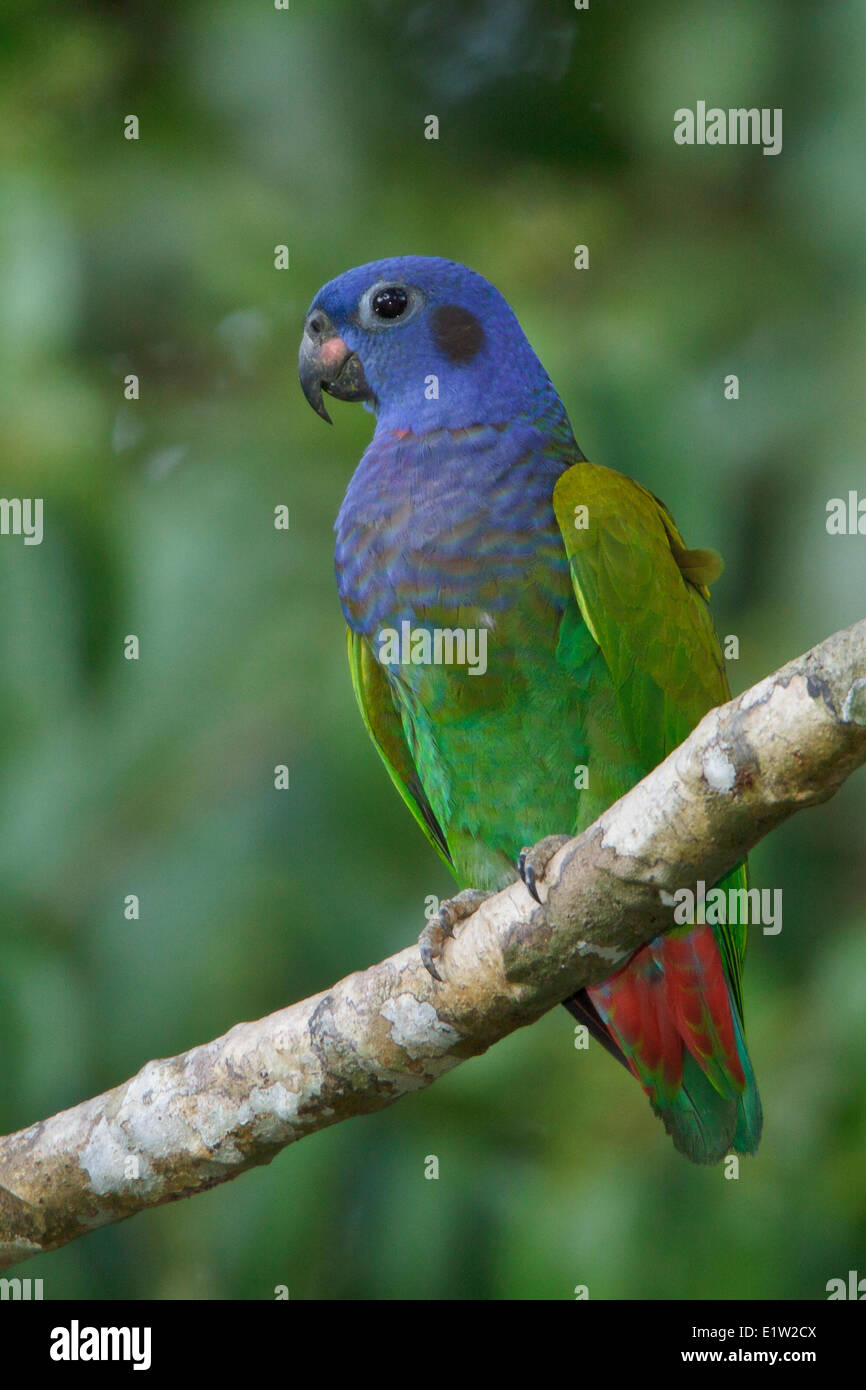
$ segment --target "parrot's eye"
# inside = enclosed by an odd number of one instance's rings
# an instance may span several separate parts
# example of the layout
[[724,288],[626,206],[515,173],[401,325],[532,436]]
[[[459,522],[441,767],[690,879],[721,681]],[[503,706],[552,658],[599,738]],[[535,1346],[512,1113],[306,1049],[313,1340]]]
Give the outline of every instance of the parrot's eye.
[[362,329],[374,332],[388,332],[391,328],[400,329],[424,306],[425,297],[418,287],[389,281],[383,279],[370,286],[360,299],[355,320]]
[[401,316],[405,311],[409,302],[409,297],[405,289],[399,286],[387,286],[377,291],[371,299],[370,304],[372,311],[378,318],[392,320]]

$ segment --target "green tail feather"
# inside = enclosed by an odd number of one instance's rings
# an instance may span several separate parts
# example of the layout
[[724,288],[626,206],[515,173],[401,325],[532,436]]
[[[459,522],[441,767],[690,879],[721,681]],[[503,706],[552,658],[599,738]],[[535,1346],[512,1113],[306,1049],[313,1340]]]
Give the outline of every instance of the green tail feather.
[[693,1162],[701,1164],[716,1164],[732,1152],[740,1154],[754,1154],[759,1146],[762,1127],[762,1107],[750,1060],[747,1052],[739,1019],[735,1008],[733,1012],[739,1055],[746,1079],[745,1089],[741,1095],[720,1093],[690,1054],[684,1051],[682,1085],[675,1096],[651,1102],[653,1110],[661,1119],[676,1148]]

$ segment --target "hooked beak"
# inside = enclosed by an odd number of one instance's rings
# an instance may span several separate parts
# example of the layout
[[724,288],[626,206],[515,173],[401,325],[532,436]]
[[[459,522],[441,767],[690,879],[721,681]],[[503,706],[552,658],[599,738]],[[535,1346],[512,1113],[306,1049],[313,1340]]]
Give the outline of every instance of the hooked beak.
[[299,354],[299,380],[306,399],[315,411],[328,423],[333,423],[321,397],[323,390],[333,397],[347,401],[371,400],[373,394],[365,378],[363,366],[357,354],[351,351],[337,333],[329,317],[320,309],[313,308],[307,318]]

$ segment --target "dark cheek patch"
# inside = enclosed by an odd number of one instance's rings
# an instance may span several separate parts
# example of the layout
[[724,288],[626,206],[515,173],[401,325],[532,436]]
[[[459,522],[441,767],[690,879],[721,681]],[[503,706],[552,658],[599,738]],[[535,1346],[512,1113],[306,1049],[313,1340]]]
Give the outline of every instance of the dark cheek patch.
[[432,316],[433,336],[438,349],[452,362],[462,364],[470,362],[481,348],[484,338],[484,332],[480,322],[471,312],[457,305],[444,305],[436,309]]

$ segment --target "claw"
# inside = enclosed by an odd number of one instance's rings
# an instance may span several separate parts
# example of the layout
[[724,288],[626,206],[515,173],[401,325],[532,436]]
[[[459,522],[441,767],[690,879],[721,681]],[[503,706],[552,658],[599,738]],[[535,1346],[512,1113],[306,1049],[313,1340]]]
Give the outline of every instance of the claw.
[[429,945],[424,944],[420,948],[420,952],[422,963],[432,978],[438,982],[443,983],[442,977],[439,973],[434,963],[433,948]]
[[531,896],[540,904],[541,900],[537,891],[535,870],[533,864],[527,861],[530,847],[524,847],[520,852],[517,862],[517,868],[520,876]]
[[432,978],[441,983],[443,979],[435,963],[441,956],[445,941],[454,935],[454,929],[462,921],[473,914],[483,901],[492,895],[487,891],[470,889],[461,891],[454,898],[445,900],[440,905],[439,911],[430,919],[420,935],[418,944],[422,963]]
[[533,846],[525,846],[520,852],[516,862],[517,870],[529,893],[538,904],[542,903],[538,890],[538,880],[543,878],[549,861],[570,838],[564,835],[550,835]]

